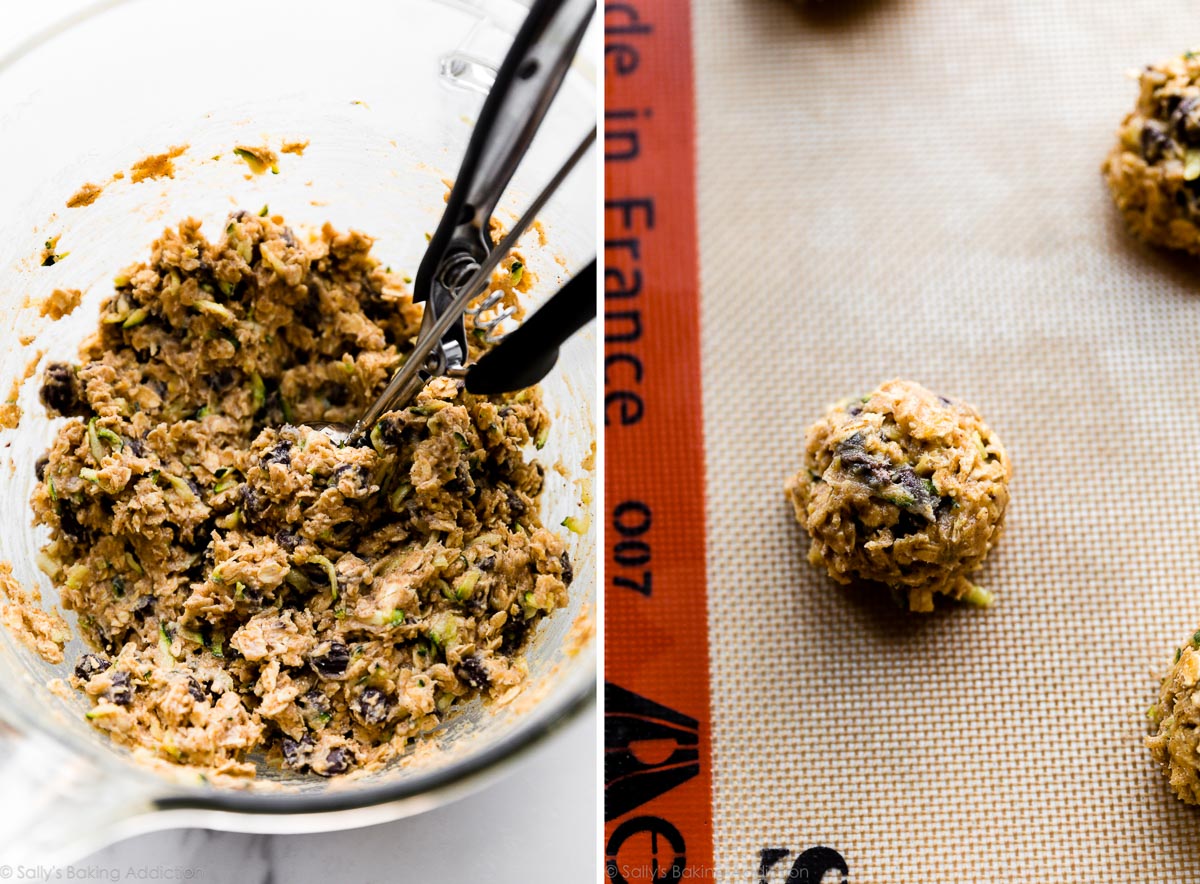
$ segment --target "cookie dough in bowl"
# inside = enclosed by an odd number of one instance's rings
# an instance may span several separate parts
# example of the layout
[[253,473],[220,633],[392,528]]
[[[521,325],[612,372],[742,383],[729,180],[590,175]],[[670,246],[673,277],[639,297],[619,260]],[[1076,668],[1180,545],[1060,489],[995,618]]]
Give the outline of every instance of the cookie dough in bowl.
[[807,432],[804,467],[786,482],[786,492],[796,516],[812,538],[808,560],[843,585],[859,579],[889,586],[913,611],[932,611],[936,594],[987,605],[992,596],[969,580],[1001,535],[1009,495],[1010,463],[1002,444],[970,406],[935,395],[917,383],[893,379],[870,394],[834,404]]
[[1200,254],[1200,58],[1191,53],[1142,69],[1139,78],[1140,91],[1136,106],[1119,127],[1117,141],[1102,167],[1114,200],[1132,234],[1151,244]]
[[[114,739],[158,760],[199,769],[212,779],[254,776],[254,756],[295,771],[328,776],[381,767],[471,696],[500,699],[523,683],[525,640],[543,617],[565,606],[573,568],[562,536],[541,525],[537,505],[546,470],[533,456],[551,428],[537,388],[492,398],[470,395],[455,378],[436,378],[407,407],[380,420],[365,447],[338,447],[311,422],[352,422],[404,358],[420,320],[402,282],[373,258],[368,236],[325,229],[305,235],[276,218],[238,211],[211,241],[189,220],[155,242],[150,260],[121,272],[77,363],[49,363],[40,396],[50,414],[67,417],[38,468],[32,503],[37,522],[51,529],[40,561],[90,647],[76,662],[70,683],[92,700],[87,719]],[[529,283],[523,267],[518,279],[506,266],[494,281],[501,289]]]

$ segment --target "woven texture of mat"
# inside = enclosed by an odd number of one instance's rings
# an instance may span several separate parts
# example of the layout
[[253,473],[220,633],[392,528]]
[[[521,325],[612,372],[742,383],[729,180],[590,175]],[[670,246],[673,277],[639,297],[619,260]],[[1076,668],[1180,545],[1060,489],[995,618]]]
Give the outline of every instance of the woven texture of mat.
[[[782,0],[707,0],[694,8],[707,499],[716,854],[721,881],[756,882],[761,849],[826,845],[843,854],[854,881],[1072,880],[1120,872],[1165,882],[1200,875],[1200,812],[1176,801],[1142,744],[1148,708],[1174,649],[1200,626],[1200,263],[1153,253],[1127,238],[1098,170],[1137,91],[1127,72],[1200,43],[1200,17],[1183,0],[1128,0],[1122,3],[910,0],[823,4],[819,14]],[[808,541],[783,496],[784,479],[801,466],[804,430],[831,403],[898,375],[974,404],[1008,448],[1015,470],[1006,534],[978,578],[997,598],[988,612],[948,605],[929,617],[895,610],[885,594],[842,589],[805,562]]]

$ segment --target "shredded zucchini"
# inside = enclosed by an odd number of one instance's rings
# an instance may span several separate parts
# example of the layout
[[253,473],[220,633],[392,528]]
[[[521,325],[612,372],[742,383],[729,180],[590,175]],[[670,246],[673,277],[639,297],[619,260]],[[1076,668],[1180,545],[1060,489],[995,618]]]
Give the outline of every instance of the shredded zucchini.
[[227,322],[236,323],[237,319],[235,315],[226,307],[211,300],[206,299],[198,300],[194,305],[202,312],[226,320]]
[[985,608],[989,607],[993,604],[994,598],[993,594],[989,591],[972,583],[968,583],[968,588],[965,593],[961,596],[962,601],[973,606]]
[[319,566],[325,570],[330,584],[332,595],[332,599],[336,601],[338,599],[339,591],[338,577],[335,565],[326,557],[322,555],[309,556],[308,562]]
[[140,324],[146,320],[149,315],[149,311],[144,307],[138,307],[131,311],[126,317],[122,323],[122,327],[126,329],[132,328]]
[[455,598],[460,601],[470,598],[473,594],[481,574],[478,569],[471,569],[463,578],[455,588]]
[[251,377],[251,387],[253,402],[256,411],[260,410],[264,405],[266,396],[264,380],[258,372],[254,372]]
[[158,474],[166,480],[185,501],[194,501],[197,499],[195,494],[190,486],[184,478],[176,476],[167,472],[163,471]]
[[1184,170],[1184,179],[1187,181],[1192,181],[1200,178],[1200,148],[1188,148],[1185,153]]
[[576,534],[583,535],[587,530],[590,520],[587,516],[581,517],[569,516],[562,521],[561,525]]

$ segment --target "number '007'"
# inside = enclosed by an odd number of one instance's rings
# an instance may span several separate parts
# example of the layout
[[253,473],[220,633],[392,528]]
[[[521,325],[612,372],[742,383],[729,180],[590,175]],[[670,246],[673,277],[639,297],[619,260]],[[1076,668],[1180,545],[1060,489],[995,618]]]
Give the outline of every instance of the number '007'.
[[652,573],[650,568],[652,556],[648,535],[652,522],[651,508],[641,501],[627,500],[616,505],[612,512],[613,543],[611,559],[613,564],[612,579],[614,587],[633,590],[649,597],[652,591]]

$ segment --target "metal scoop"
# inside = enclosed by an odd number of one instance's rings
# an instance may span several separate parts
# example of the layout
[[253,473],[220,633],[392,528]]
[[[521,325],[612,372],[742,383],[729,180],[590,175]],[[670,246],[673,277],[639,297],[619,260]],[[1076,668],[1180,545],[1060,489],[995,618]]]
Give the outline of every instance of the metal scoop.
[[360,445],[382,414],[404,407],[431,378],[444,375],[466,376],[467,345],[463,315],[472,301],[484,292],[496,267],[509,253],[553,193],[591,147],[598,134],[594,126],[499,243],[491,246],[490,227],[492,213],[537,131],[567,71],[595,8],[595,0],[537,0],[508,52],[480,114],[441,221],[417,272],[413,301],[425,305],[421,329],[412,352],[352,428],[326,423],[311,424],[341,444]]

